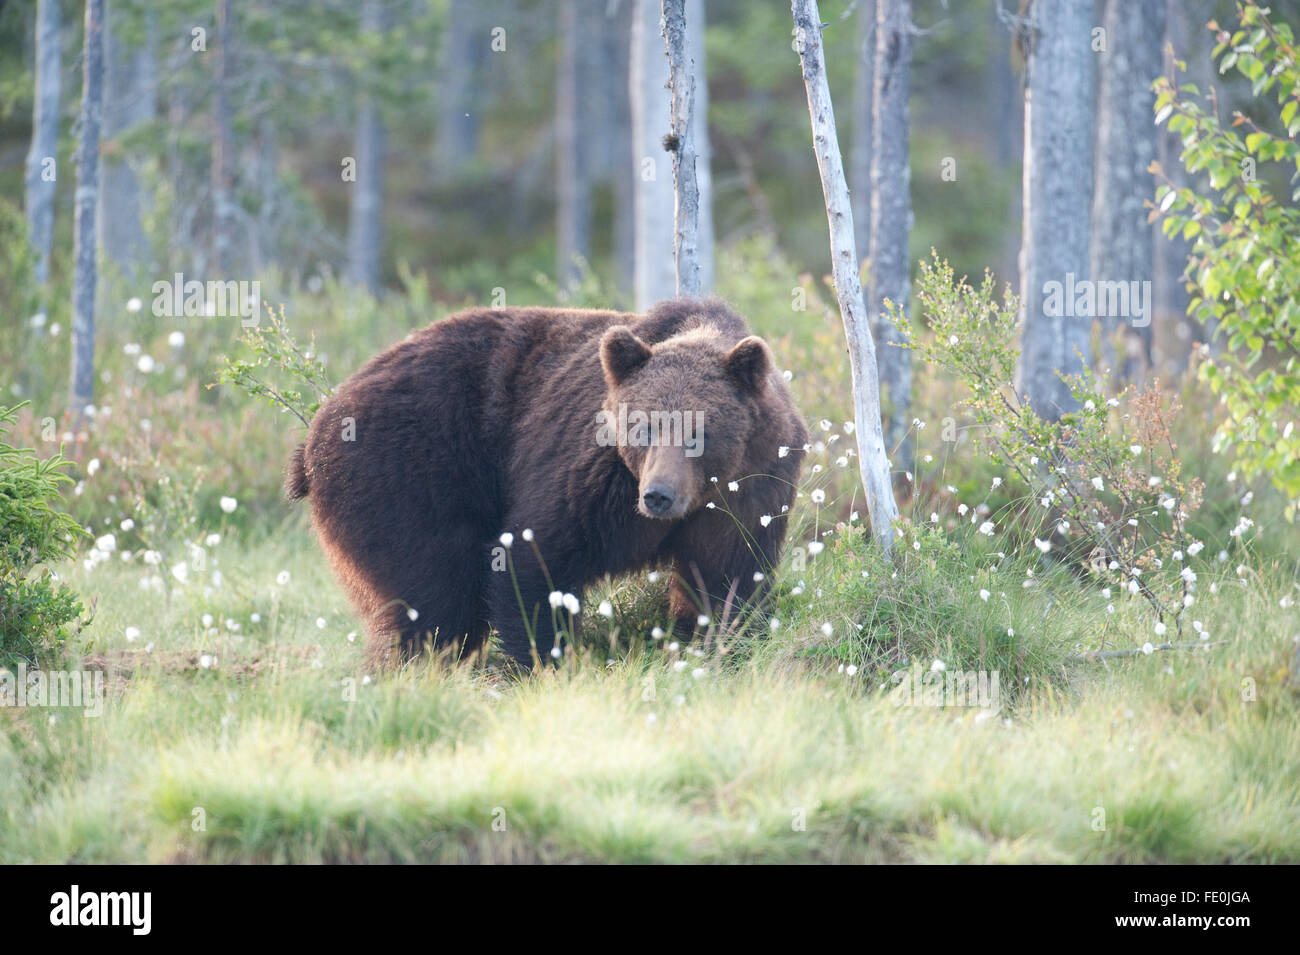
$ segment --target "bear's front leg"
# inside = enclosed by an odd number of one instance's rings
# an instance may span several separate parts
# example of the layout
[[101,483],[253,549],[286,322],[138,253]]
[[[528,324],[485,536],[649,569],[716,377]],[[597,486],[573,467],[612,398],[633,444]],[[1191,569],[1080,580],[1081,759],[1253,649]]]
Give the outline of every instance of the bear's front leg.
[[711,623],[731,624],[742,610],[756,606],[766,592],[766,583],[778,562],[785,533],[786,516],[781,514],[765,527],[757,520],[749,527],[740,516],[709,508],[696,514],[676,540],[672,551],[673,577],[669,590],[670,608],[675,621],[675,632],[688,636],[696,629],[700,614],[708,614]]

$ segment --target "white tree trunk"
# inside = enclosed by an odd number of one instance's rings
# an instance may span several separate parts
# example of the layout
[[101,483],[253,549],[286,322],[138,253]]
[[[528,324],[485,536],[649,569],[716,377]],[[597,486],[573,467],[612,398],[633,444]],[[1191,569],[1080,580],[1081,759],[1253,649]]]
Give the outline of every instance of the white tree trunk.
[[35,279],[42,287],[48,280],[49,262],[53,240],[56,162],[58,144],[61,67],[59,0],[38,0],[35,37],[36,46],[35,83],[32,138],[26,164],[25,177],[26,206],[29,240],[36,256]]
[[[674,252],[674,194],[670,160],[662,142],[671,129],[671,101],[667,85],[669,73],[664,41],[660,31],[661,0],[634,0],[629,69],[629,96],[632,118],[633,144],[634,292],[635,306],[639,311],[676,294],[676,270]],[[713,267],[710,177],[704,169],[707,159],[707,124],[702,106],[695,109],[691,127],[697,147],[696,171],[699,190],[699,229],[701,292],[708,292]],[[703,5],[699,0],[687,0],[688,50],[694,49],[696,27],[704,30]],[[696,62],[696,97],[700,97],[706,74],[701,41]]]
[[695,88],[694,64],[687,53],[685,0],[663,0],[662,34],[665,40],[669,64],[669,84],[671,92],[671,126],[675,204],[674,225],[675,231],[676,293],[697,298],[701,289],[698,224],[699,214],[699,188],[696,173],[696,159],[692,113]]
[[[1108,50],[1101,54],[1096,149],[1096,188],[1092,206],[1091,277],[1095,281],[1151,282],[1146,288],[1154,290],[1154,255],[1157,227],[1148,223],[1144,202],[1153,196],[1156,182],[1147,167],[1157,158],[1161,130],[1153,122],[1154,93],[1150,85],[1161,74],[1166,0],[1135,0],[1125,5],[1111,0],[1104,17]],[[1152,364],[1152,303],[1150,295],[1143,297],[1148,309],[1143,322],[1133,321],[1140,316],[1108,317],[1104,323],[1108,360],[1124,382],[1136,381]],[[1126,324],[1124,356],[1113,356],[1113,335]]]
[[154,12],[146,11],[146,40],[134,48],[128,47],[120,32],[123,21],[122,0],[112,0],[106,6],[104,30],[104,97],[102,135],[105,140],[102,159],[100,196],[96,222],[99,247],[129,281],[135,279],[148,267],[151,251],[144,225],[145,197],[127,152],[115,141],[154,119],[157,105],[158,76],[154,47]]
[[86,0],[84,21],[83,90],[79,125],[80,133],[77,156],[77,186],[75,195],[74,248],[75,264],[72,311],[72,361],[70,381],[70,406],[78,417],[93,398],[94,366],[96,267],[96,241],[95,218],[99,185],[98,175],[103,81],[103,0]]
[[1069,300],[1069,282],[1089,278],[1089,242],[1093,152],[1093,80],[1096,55],[1091,50],[1092,4],[1071,0],[1029,0],[1019,26],[1022,47],[1026,50],[1024,186],[1020,308],[1023,326],[1021,358],[1016,387],[1042,416],[1054,419],[1076,407],[1066,384],[1057,375],[1079,372],[1089,349],[1092,318],[1072,314],[1073,307],[1049,308],[1048,283],[1060,283],[1062,299]]
[[875,345],[869,324],[859,274],[851,202],[840,153],[822,43],[820,15],[815,0],[792,0],[796,47],[799,53],[809,106],[813,140],[824,196],[829,226],[833,276],[849,349],[860,473],[866,493],[874,538],[887,554],[893,546],[893,521],[899,516],[890,478],[890,466],[883,438]]
[[559,46],[556,99],[556,174],[557,284],[563,292],[572,292],[581,280],[582,262],[590,257],[590,201],[588,144],[579,127],[583,119],[581,82],[584,72],[581,66],[588,47],[594,38],[585,27],[585,18],[579,16],[576,0],[561,0],[559,19]]
[[869,305],[872,329],[881,345],[878,355],[879,374],[888,410],[887,447],[895,452],[902,470],[912,471],[912,446],[905,440],[909,427],[912,380],[911,351],[897,345],[907,340],[889,320],[884,303],[888,300],[907,313],[910,295],[909,239],[912,217],[910,197],[909,100],[912,45],[911,0],[877,0],[876,11],[870,178],[870,262],[871,292]]
[[620,291],[630,296],[634,290],[635,270],[635,204],[637,168],[633,150],[633,126],[628,82],[610,83],[609,77],[629,77],[631,46],[629,40],[636,4],[622,0],[614,10],[607,9],[602,35],[608,48],[603,54],[600,66],[602,86],[607,90],[608,100],[609,167],[604,174],[612,189],[613,213],[613,249],[617,285]]
[[695,170],[698,194],[697,223],[698,262],[701,294],[708,294],[714,287],[715,238],[712,208],[711,143],[708,126],[709,104],[705,42],[706,22],[706,0],[686,0],[687,53],[693,63],[694,90],[692,108],[692,138],[696,155]]
[[[386,131],[377,105],[371,95],[364,95],[360,103],[356,131],[356,180],[351,186],[347,248],[347,273],[350,281],[374,294],[380,291],[383,242],[383,198],[385,174]],[[385,28],[384,12],[381,0],[365,0],[362,10],[362,29],[367,32],[382,32]]]

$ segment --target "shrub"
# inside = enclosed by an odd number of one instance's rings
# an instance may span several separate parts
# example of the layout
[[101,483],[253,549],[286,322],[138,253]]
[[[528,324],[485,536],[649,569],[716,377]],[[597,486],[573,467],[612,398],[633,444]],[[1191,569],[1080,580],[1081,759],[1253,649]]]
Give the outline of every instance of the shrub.
[[[316,352],[314,334],[309,345],[304,346],[295,341],[286,323],[283,305],[278,311],[267,306],[268,320],[245,331],[242,342],[253,351],[253,359],[224,359],[218,374],[218,383],[232,385],[251,397],[294,414],[304,426],[309,426],[314,414],[333,392],[323,364]],[[277,379],[287,378],[291,387],[280,384]]]
[[[1018,302],[1008,288],[997,302],[992,276],[987,273],[979,289],[955,279],[951,267],[934,254],[931,262],[921,262],[916,283],[916,301],[930,323],[931,335],[920,335],[898,309],[891,306],[891,317],[920,356],[964,384],[980,447],[1029,490],[1025,506],[1010,514],[1022,526],[1012,529],[1012,543],[1031,556],[1030,540],[1045,561],[1059,558],[1122,594],[1146,599],[1156,616],[1155,634],[1164,635],[1167,616],[1178,626],[1184,609],[1193,603],[1197,580],[1192,560],[1205,546],[1190,535],[1187,522],[1200,505],[1203,487],[1199,480],[1185,478],[1171,430],[1180,407],[1176,398],[1166,399],[1155,383],[1143,393],[1130,388],[1108,399],[1091,370],[1064,378],[1080,408],[1056,421],[1041,418],[1014,388]],[[970,520],[991,537],[998,527],[973,511]]]
[[[83,609],[76,595],[60,583],[45,563],[72,555],[74,541],[86,532],[60,508],[63,502],[60,486],[72,482],[63,472],[67,464],[61,453],[44,460],[30,450],[17,448],[0,439],[0,662],[20,657],[35,661],[43,653],[57,650],[66,637],[68,625],[79,617]],[[0,438],[7,436],[22,405],[15,408],[0,407]]]
[[[1220,118],[1213,89],[1203,103],[1196,85],[1175,86],[1174,77],[1157,80],[1156,119],[1182,138],[1182,161],[1188,173],[1204,176],[1205,186],[1177,185],[1154,167],[1164,182],[1158,188],[1152,217],[1163,216],[1162,229],[1168,237],[1178,232],[1193,243],[1188,269],[1189,313],[1225,337],[1229,352],[1202,362],[1199,371],[1229,411],[1216,433],[1215,450],[1229,453],[1248,478],[1263,474],[1292,499],[1287,516],[1293,520],[1300,491],[1300,436],[1293,423],[1300,406],[1300,375],[1295,366],[1300,337],[1300,308],[1293,293],[1300,284],[1300,208],[1277,201],[1256,164],[1277,163],[1282,172],[1300,168],[1300,147],[1294,139],[1300,129],[1300,70],[1291,27],[1270,21],[1266,10],[1249,1],[1238,6],[1239,29],[1230,34],[1211,21],[1219,41],[1213,53],[1223,74],[1234,68],[1251,83],[1255,104],[1267,105],[1266,93],[1277,92],[1276,122],[1256,121],[1235,110],[1230,122]],[[1300,198],[1298,186],[1291,199]]]

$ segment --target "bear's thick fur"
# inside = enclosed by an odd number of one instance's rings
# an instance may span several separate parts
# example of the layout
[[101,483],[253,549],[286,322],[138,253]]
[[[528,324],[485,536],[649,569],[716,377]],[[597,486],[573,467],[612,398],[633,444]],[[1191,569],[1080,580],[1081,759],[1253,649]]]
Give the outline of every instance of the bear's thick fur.
[[[670,565],[672,615],[689,635],[699,614],[751,602],[778,560],[807,432],[767,348],[721,300],[664,302],[642,315],[590,310],[530,308],[472,309],[436,322],[379,355],[341,385],[313,420],[307,442],[293,454],[285,486],[290,498],[310,496],[314,525],[329,560],[369,627],[369,655],[376,666],[407,659],[428,643],[462,652],[478,650],[495,627],[504,650],[525,667],[555,647],[555,617],[567,628],[567,612],[553,613],[548,597],[554,591],[582,596],[584,586],[603,575]],[[514,535],[508,563],[499,538],[504,532]],[[651,429],[636,412],[659,412]]]

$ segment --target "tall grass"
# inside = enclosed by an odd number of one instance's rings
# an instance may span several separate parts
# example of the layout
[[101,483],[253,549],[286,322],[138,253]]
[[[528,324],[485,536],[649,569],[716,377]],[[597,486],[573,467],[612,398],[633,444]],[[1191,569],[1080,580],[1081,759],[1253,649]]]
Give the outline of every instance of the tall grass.
[[[105,325],[103,414],[68,449],[80,467],[72,514],[115,537],[115,549],[60,566],[60,576],[94,605],[66,665],[104,671],[108,698],[103,717],[87,719],[73,709],[0,707],[0,861],[551,861],[1300,862],[1300,757],[1295,528],[1276,519],[1284,501],[1230,477],[1197,443],[1210,407],[1191,402],[1183,452],[1207,481],[1194,629],[1164,639],[1194,647],[1161,652],[1142,602],[1105,593],[1035,553],[1024,556],[1000,527],[1025,494],[969,445],[942,436],[956,401],[951,386],[922,378],[916,414],[917,472],[905,483],[907,524],[892,564],[882,561],[861,530],[838,319],[806,278],[807,309],[794,311],[785,266],[770,255],[721,268],[725,290],[773,345],[816,435],[771,604],[737,627],[717,614],[705,640],[683,645],[653,634],[667,622],[664,582],[641,575],[606,581],[586,595],[582,636],[561,665],[518,680],[493,658],[477,668],[423,660],[394,675],[366,673],[356,623],[303,521],[278,495],[280,461],[298,436],[284,419],[197,386],[235,337],[209,324],[173,347],[164,328]],[[307,296],[296,290],[288,316],[297,336],[312,332],[337,380],[375,350],[442,311],[414,294],[379,303],[327,288]],[[998,706],[898,705],[897,673],[998,673]],[[144,374],[124,343],[155,355],[155,370]],[[1228,533],[1246,513],[1256,525],[1238,538]]]

